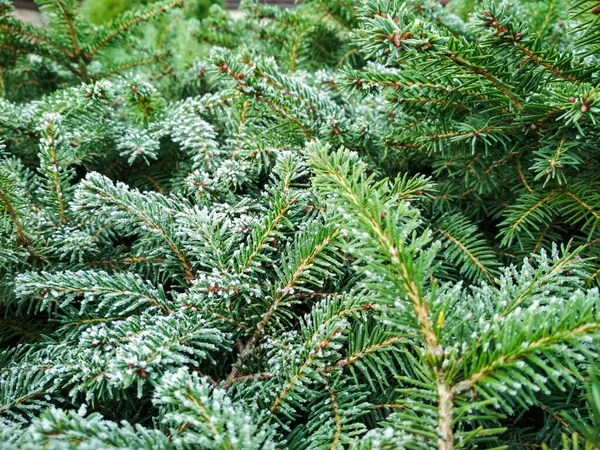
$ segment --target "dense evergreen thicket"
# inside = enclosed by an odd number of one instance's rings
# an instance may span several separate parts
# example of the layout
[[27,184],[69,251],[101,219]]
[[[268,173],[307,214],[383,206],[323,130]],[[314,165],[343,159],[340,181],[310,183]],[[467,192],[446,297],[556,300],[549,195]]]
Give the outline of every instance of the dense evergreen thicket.
[[600,296],[596,287],[600,270],[599,110],[596,99],[599,82],[600,2],[587,0],[435,1],[369,0],[308,0],[286,10],[251,1],[242,2],[243,18],[236,21],[216,5],[202,22],[185,14],[197,5],[191,0],[159,1],[96,26],[88,21],[75,0],[38,0],[49,25],[39,29],[13,17],[11,1],[0,1],[0,448],[315,449],[592,448],[600,447]]

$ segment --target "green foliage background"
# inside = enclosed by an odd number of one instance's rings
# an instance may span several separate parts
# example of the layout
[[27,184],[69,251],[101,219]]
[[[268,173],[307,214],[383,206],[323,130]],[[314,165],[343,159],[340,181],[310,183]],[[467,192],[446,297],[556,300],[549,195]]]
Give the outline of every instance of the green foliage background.
[[600,235],[598,61],[600,4],[596,1],[474,1],[330,0],[307,0],[290,10],[244,0],[242,19],[234,20],[216,4],[202,21],[188,13],[201,3],[160,0],[94,25],[75,0],[38,0],[49,26],[39,29],[13,17],[11,1],[0,0],[0,448],[316,449],[597,448],[599,439]]
[[[148,5],[153,0],[129,0],[125,1],[117,0],[85,0],[82,4],[82,9],[84,13],[91,22],[97,24],[102,24],[118,16],[126,11]],[[190,17],[203,18],[207,16],[211,5],[215,4],[223,6],[223,0],[200,0],[195,2],[192,6],[187,8],[187,13]]]

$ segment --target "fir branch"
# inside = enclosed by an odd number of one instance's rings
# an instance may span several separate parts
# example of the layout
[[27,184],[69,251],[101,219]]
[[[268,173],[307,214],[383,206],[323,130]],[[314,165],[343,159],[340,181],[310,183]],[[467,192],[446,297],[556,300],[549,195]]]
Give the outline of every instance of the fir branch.
[[[442,235],[448,241],[446,258],[451,262],[455,263],[459,261],[463,263],[460,272],[475,280],[485,279],[490,280],[494,279],[495,268],[499,266],[493,251],[478,232],[476,227],[460,214],[455,214],[443,217],[437,222],[437,226],[432,226],[432,230]],[[450,250],[451,247],[456,247],[457,251]]]
[[421,329],[427,345],[427,351],[433,356],[439,355],[441,351],[439,343],[430,318],[430,312],[427,300],[422,297],[421,291],[416,283],[412,278],[406,264],[401,258],[401,253],[394,243],[394,239],[388,235],[387,231],[383,227],[383,221],[380,214],[375,215],[372,205],[367,203],[367,195],[363,186],[355,184],[349,179],[349,164],[343,160],[352,161],[352,157],[346,152],[341,152],[334,156],[330,157],[326,154],[327,148],[321,149],[313,147],[310,162],[322,178],[322,182],[324,186],[330,185],[339,188],[342,194],[356,210],[364,226],[374,237],[399,277],[407,297],[412,304],[420,324]]
[[71,42],[72,50],[71,52],[72,56],[71,58],[77,62],[79,68],[79,72],[84,83],[89,83],[90,80],[85,63],[82,59],[83,55],[79,44],[73,21],[73,12],[65,4],[62,0],[54,0],[54,3],[57,5],[61,12],[68,31]]
[[[515,366],[518,360],[526,360],[528,364],[538,364],[545,369],[550,369],[542,362],[532,355],[538,353],[543,353],[557,348],[556,344],[560,342],[566,342],[580,340],[585,341],[585,337],[596,333],[600,326],[597,322],[586,323],[582,325],[581,322],[575,322],[570,328],[566,328],[549,335],[545,333],[538,339],[527,343],[527,345],[517,350],[512,354],[504,354],[499,358],[491,361],[486,365],[480,368],[468,378],[460,382],[453,387],[453,393],[457,395],[469,390],[476,388],[476,386],[482,383],[496,371],[510,368]],[[529,354],[532,357],[528,360]]]
[[53,407],[45,411],[33,421],[31,429],[26,435],[29,441],[38,448],[51,447],[97,445],[98,441],[108,446],[137,448],[148,447],[159,450],[168,450],[173,448],[167,436],[158,430],[146,428],[138,424],[132,425],[125,421],[118,423],[107,420],[97,413],[87,414],[86,407],[82,406],[78,411],[64,411]]
[[101,37],[91,44],[85,49],[84,55],[87,60],[92,60],[97,53],[105,46],[113,40],[121,36],[130,28],[144,21],[150,20],[154,17],[171,9],[183,6],[183,0],[179,0],[171,1],[164,1],[158,5],[153,5],[140,13],[124,19],[120,17],[112,22],[105,25]]
[[33,41],[38,41],[50,46],[51,47],[56,49],[66,57],[71,59],[72,55],[68,51],[62,48],[49,36],[40,29],[29,24],[7,17],[13,20],[5,21],[6,17],[0,24],[0,29],[7,33],[22,36]]
[[[598,128],[596,30],[600,8],[591,0],[540,2],[511,0],[510,8],[487,0],[478,8],[469,1],[411,3],[401,0],[306,0],[291,10],[246,2],[244,17],[234,20],[216,6],[198,23],[186,7],[170,21],[149,21],[180,6],[181,1],[165,0],[125,14],[98,27],[88,23],[76,0],[39,0],[48,23],[42,30],[14,18],[9,0],[0,0],[0,89],[9,100],[0,100],[0,291],[4,351],[0,352],[0,448],[70,447],[276,449],[469,448],[561,446],[561,434],[577,430],[576,443],[589,438],[599,407],[584,387],[599,360],[598,292],[589,285],[598,281],[600,202],[596,181]],[[559,251],[553,243],[571,240],[579,247]],[[74,88],[84,78],[112,78]],[[91,411],[67,411],[75,404],[86,403]],[[156,61],[158,72],[143,68]]]
[[340,413],[340,407],[337,395],[336,394],[328,380],[324,376],[323,380],[325,384],[330,397],[333,408],[333,413],[335,425],[335,432],[333,436],[330,448],[332,450],[337,448],[340,438],[342,431],[342,419]]
[[20,275],[17,282],[16,295],[23,300],[41,295],[42,300],[35,309],[42,310],[52,307],[52,303],[61,298],[60,307],[64,308],[77,299],[81,304],[79,314],[83,314],[94,297],[99,297],[104,300],[99,301],[95,309],[96,313],[103,311],[106,316],[114,314],[125,315],[145,305],[152,305],[160,308],[163,314],[169,314],[168,301],[163,290],[156,288],[133,273],[121,273],[115,276],[103,271],[82,271],[72,272],[68,271],[54,274],[45,272],[39,274],[31,273]]
[[171,54],[167,53],[163,53],[143,59],[139,59],[121,64],[103,71],[98,74],[94,74],[93,78],[97,80],[98,79],[108,78],[116,74],[125,73],[129,71],[134,68],[145,66],[152,64],[159,61],[165,60]]
[[16,181],[10,174],[0,169],[0,201],[9,217],[12,222],[14,223],[17,236],[17,245],[29,247],[30,240],[27,236],[22,221],[23,199],[23,193],[18,191],[14,188]]
[[176,257],[185,273],[186,279],[192,280],[194,276],[192,269],[185,256],[180,249],[172,234],[168,229],[171,225],[170,213],[165,204],[168,199],[156,194],[152,205],[143,206],[146,199],[136,190],[130,190],[121,183],[114,184],[106,178],[90,172],[76,194],[76,209],[83,211],[90,211],[96,209],[109,217],[113,211],[119,213],[119,218],[113,221],[125,227],[131,219],[145,226],[147,230],[159,236]]
[[323,266],[335,265],[334,261],[325,257],[325,253],[334,247],[335,242],[341,230],[335,228],[310,227],[305,234],[300,234],[294,246],[294,253],[299,250],[300,255],[294,254],[289,259],[289,268],[284,275],[282,282],[274,288],[275,293],[271,304],[252,331],[250,340],[240,349],[240,354],[225,382],[226,387],[230,386],[237,378],[244,363],[252,353],[256,345],[263,337],[266,329],[271,319],[277,312],[285,298],[305,279],[311,280],[310,273],[319,273],[328,274]]
[[391,336],[383,341],[374,343],[367,347],[356,351],[350,355],[323,369],[324,372],[331,372],[337,369],[343,369],[356,363],[362,359],[366,358],[375,353],[381,351],[386,351],[396,346],[399,342],[404,342],[404,338],[397,336]]
[[458,66],[470,72],[483,78],[488,81],[502,92],[511,100],[512,104],[517,110],[521,110],[523,107],[523,101],[512,91],[510,87],[506,85],[489,71],[482,67],[472,63],[462,56],[452,54],[450,51],[449,53],[440,55],[443,57],[451,61]]
[[154,403],[165,408],[164,423],[172,426],[172,438],[178,445],[199,445],[210,448],[216,447],[233,450],[249,449],[247,450],[275,449],[275,445],[272,439],[273,431],[257,425],[255,419],[240,405],[235,403],[227,395],[223,389],[214,388],[210,386],[195,373],[190,375],[184,368],[177,371],[165,374],[154,396]]
[[533,233],[531,229],[537,225],[545,223],[552,216],[553,210],[551,200],[555,199],[559,194],[559,192],[553,191],[545,195],[541,194],[531,194],[520,196],[520,204],[516,205],[511,211],[507,211],[505,220],[500,235],[503,236],[502,244],[509,245],[515,238],[519,238],[518,232],[523,231],[533,238]]
[[[490,28],[495,31],[495,36],[500,43],[516,48],[530,61],[545,69],[557,77],[573,83],[580,84],[581,82],[574,76],[567,73],[559,67],[550,63],[549,60],[554,59],[560,61],[565,59],[564,55],[551,55],[550,52],[540,52],[533,49],[528,46],[530,38],[522,33],[516,30],[510,20],[506,20],[501,12],[492,11],[485,9],[481,14],[481,20],[483,28]],[[568,61],[563,61],[560,65],[568,66]],[[539,45],[537,41],[533,41],[533,46]]]
[[44,139],[40,141],[40,151],[39,155],[41,164],[39,170],[46,180],[49,185],[45,196],[47,201],[56,211],[58,224],[65,224],[69,222],[69,218],[67,215],[67,203],[70,197],[72,189],[69,183],[73,177],[73,172],[65,163],[66,155],[67,151],[64,147],[64,137],[62,136],[61,125],[62,118],[55,114],[45,116],[42,131],[42,135]]
[[317,345],[316,349],[310,350],[306,358],[301,365],[293,370],[292,375],[287,382],[277,394],[276,392],[276,397],[268,408],[271,414],[276,412],[294,388],[296,384],[306,373],[321,355],[321,350],[327,348],[334,338],[342,332],[342,328],[337,328],[328,333]]
[[[310,162],[317,174],[316,184],[326,192],[336,188],[346,205],[347,214],[357,214],[359,227],[372,236],[373,244],[379,253],[378,257],[382,258],[391,266],[393,274],[399,278],[403,293],[411,304],[425,345],[425,351],[430,359],[437,393],[437,425],[441,433],[437,443],[439,450],[451,450],[454,446],[453,413],[453,394],[447,383],[445,371],[438,361],[443,358],[444,350],[432,321],[429,303],[423,294],[405,259],[409,259],[406,250],[397,247],[398,237],[393,235],[389,226],[392,222],[388,219],[383,219],[381,213],[375,212],[386,203],[378,203],[368,200],[372,194],[366,186],[369,181],[359,169],[353,176],[350,167],[351,155],[343,150],[331,156],[327,155],[327,147],[320,148],[315,144],[310,154]],[[381,194],[377,196],[379,201],[385,201]]]
[[254,229],[248,243],[244,245],[239,253],[232,262],[233,268],[237,273],[242,274],[249,270],[255,269],[262,254],[266,250],[266,244],[276,236],[279,228],[289,222],[286,218],[289,210],[293,207],[295,203],[293,194],[292,183],[300,174],[295,162],[292,158],[288,158],[281,161],[280,166],[281,173],[277,173],[278,179],[273,180],[271,191],[270,210],[262,223]]

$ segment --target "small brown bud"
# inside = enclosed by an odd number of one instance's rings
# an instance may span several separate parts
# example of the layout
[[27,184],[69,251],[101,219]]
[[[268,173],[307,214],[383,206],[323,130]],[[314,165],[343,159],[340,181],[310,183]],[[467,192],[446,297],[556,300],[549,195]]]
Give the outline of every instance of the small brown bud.
[[518,32],[514,35],[514,39],[516,40],[520,40],[522,38],[522,34],[519,32]]
[[76,141],[71,141],[70,144],[71,147],[75,148],[79,146],[79,143],[75,142]]
[[574,97],[569,97],[567,101],[570,103],[574,103],[576,102],[576,98]]
[[491,12],[490,14],[489,10],[485,10],[482,12],[483,16],[490,18],[491,16],[492,18]]
[[40,292],[41,295],[45,295],[47,294],[47,290],[46,289],[42,289]]
[[393,36],[392,41],[395,47],[398,48],[400,47],[402,38],[401,39],[400,31],[398,30],[396,30]]
[[92,96],[92,94],[88,92],[85,94],[86,99],[87,98],[91,98]]
[[78,292],[76,295],[76,296],[78,299],[82,299],[84,297],[84,293],[82,292]]
[[591,9],[591,13],[596,14],[600,14],[600,5],[596,5],[595,7]]
[[585,104],[582,104],[580,109],[581,109],[582,114],[583,113],[587,113],[588,112],[590,108],[589,105]]
[[30,243],[30,241],[28,237],[23,235],[21,236],[19,236],[16,241],[17,246],[28,247]]

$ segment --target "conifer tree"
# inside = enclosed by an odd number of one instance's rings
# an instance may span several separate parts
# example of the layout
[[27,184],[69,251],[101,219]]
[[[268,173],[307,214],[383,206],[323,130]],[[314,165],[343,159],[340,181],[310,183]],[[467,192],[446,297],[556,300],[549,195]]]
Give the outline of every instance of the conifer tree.
[[[594,172],[596,167],[597,3],[556,1],[452,2],[384,0],[309,0],[286,10],[252,1],[243,2],[244,17],[236,21],[216,5],[201,23],[176,11],[182,2],[156,3],[96,28],[84,21],[74,1],[42,0],[49,28],[37,29],[10,16],[10,2],[0,0],[0,347],[0,448],[316,449],[593,448],[598,445],[600,297],[597,287],[600,206]],[[131,34],[129,29],[158,15],[167,18]],[[116,62],[129,47],[137,50],[128,63]]]

